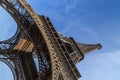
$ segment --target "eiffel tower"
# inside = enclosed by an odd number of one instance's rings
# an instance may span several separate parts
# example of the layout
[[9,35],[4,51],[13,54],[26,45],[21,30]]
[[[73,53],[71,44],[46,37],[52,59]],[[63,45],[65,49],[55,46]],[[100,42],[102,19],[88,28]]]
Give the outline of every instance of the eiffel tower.
[[61,34],[56,31],[49,18],[41,15],[36,14],[29,4],[24,0],[0,0],[0,6],[4,8],[13,18],[16,22],[18,26],[16,34],[11,38],[7,40],[3,41],[0,42],[0,60],[9,66],[13,74],[14,78],[14,80],[78,80],[81,76],[77,68],[76,69],[76,64],[80,62],[80,61],[84,59],[84,54],[94,50],[102,48],[100,44],[86,44],[80,43],[75,41],[72,37],[68,38]]

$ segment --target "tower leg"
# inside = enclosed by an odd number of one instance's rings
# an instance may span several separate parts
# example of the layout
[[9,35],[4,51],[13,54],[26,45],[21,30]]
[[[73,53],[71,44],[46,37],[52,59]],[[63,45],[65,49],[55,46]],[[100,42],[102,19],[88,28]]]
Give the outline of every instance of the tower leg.
[[37,69],[36,69],[34,61],[32,57],[32,54],[28,54],[24,53],[25,54],[20,55],[20,58],[23,69],[26,80],[36,80],[38,78]]

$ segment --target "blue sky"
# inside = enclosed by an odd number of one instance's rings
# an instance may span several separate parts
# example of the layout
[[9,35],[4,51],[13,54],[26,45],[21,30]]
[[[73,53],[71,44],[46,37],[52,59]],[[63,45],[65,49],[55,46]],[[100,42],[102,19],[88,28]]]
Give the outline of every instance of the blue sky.
[[17,24],[16,23],[10,15],[1,7],[0,8],[0,41],[2,41],[8,39],[14,35],[16,31],[17,27]]
[[[119,71],[120,64],[119,59],[120,61],[120,36],[119,38],[120,30],[120,26],[119,28],[120,22],[120,0],[61,0],[63,1],[58,0],[54,0],[54,2],[52,2],[48,0],[27,0],[37,13],[39,14],[49,16],[52,21],[52,22],[57,30],[66,36],[72,36],[74,37],[76,41],[86,43],[100,43],[104,46],[103,47],[101,50],[90,53],[85,55],[85,59],[77,65],[78,68],[82,76],[80,80],[120,80],[120,69]],[[11,36],[15,33],[16,27],[15,21],[13,24],[9,15],[4,14],[3,10],[0,7],[0,17],[3,19],[0,19],[0,39],[3,40],[7,37]],[[3,36],[3,33],[5,33],[7,34]],[[7,31],[6,29],[7,27]]]
[[13,76],[11,70],[7,65],[2,62],[0,62],[0,80],[13,80]]

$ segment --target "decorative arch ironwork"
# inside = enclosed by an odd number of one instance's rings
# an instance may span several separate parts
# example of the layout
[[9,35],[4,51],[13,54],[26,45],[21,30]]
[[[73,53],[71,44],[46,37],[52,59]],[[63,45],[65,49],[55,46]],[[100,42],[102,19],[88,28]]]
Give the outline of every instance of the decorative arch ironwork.
[[[33,43],[34,47],[34,49],[32,49],[36,52],[31,52],[30,54],[36,55],[36,56],[38,60],[38,65],[39,69],[38,72],[39,78],[45,80],[56,80],[58,77],[59,68],[55,68],[58,67],[59,67],[59,63],[57,57],[56,59],[56,54],[51,42],[50,41],[48,36],[47,38],[47,34],[45,35],[44,36],[45,32],[46,31],[42,30],[44,27],[39,18],[37,15],[25,1],[26,0],[0,0],[0,6],[2,6],[14,19],[18,25],[18,29],[15,35],[11,38],[7,40],[3,41],[0,42],[0,54],[4,55],[5,54],[10,57],[15,65],[15,72],[13,69],[14,78],[17,80],[24,80],[25,76],[21,66],[21,63],[19,59],[20,53],[18,53],[22,51],[14,50],[14,48],[18,43],[21,37],[24,38],[29,38],[29,40]],[[3,61],[9,65],[11,65],[5,61],[6,60],[1,60]],[[11,68],[12,70],[12,66],[8,66]],[[21,73],[21,75],[17,74],[20,73]],[[48,74],[50,75],[49,78],[48,75]],[[17,59],[17,60],[14,59],[18,58]],[[47,76],[48,78],[47,79],[46,78]],[[53,55],[55,56],[52,56]]]

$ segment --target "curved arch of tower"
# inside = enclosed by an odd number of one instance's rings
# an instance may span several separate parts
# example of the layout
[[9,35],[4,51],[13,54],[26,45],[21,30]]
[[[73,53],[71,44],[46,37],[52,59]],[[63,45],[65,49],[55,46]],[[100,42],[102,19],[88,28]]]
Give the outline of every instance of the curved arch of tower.
[[84,54],[93,50],[102,48],[100,44],[85,44],[76,42],[72,37],[68,38],[57,32],[51,22],[49,18],[44,16],[38,15],[37,15],[27,2],[24,0],[0,0],[0,6],[4,8],[13,18],[16,22],[18,26],[18,27],[17,31],[15,35],[9,39],[4,41],[0,41],[0,61],[2,61],[8,65],[12,71],[13,72],[14,80],[78,80],[78,79],[80,76],[80,74],[76,67],[76,63],[80,62],[83,58],[84,60]]

